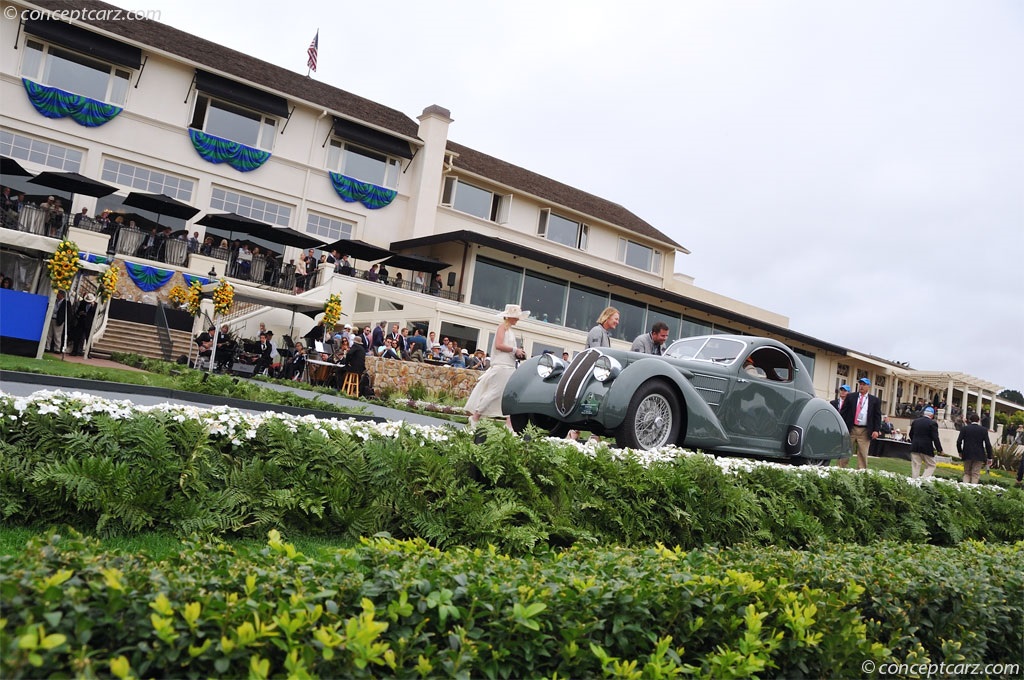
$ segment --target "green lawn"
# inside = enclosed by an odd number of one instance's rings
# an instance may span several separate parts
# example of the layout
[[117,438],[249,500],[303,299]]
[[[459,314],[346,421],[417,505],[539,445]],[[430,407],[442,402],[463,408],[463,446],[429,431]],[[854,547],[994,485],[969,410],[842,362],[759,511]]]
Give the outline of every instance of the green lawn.
[[140,371],[107,367],[99,367],[78,363],[63,361],[59,356],[47,354],[41,360],[5,354],[0,354],[0,370],[4,370],[97,380],[174,389],[176,385],[174,376],[168,376]]
[[[911,465],[909,461],[895,458],[883,457],[870,457],[868,463],[869,469],[882,470],[909,477],[911,473]],[[1011,486],[1015,481],[1015,473],[999,470],[992,470],[982,473],[980,480],[981,484],[995,484],[1003,486]],[[937,466],[934,473],[935,477],[959,481],[962,480],[962,471]],[[855,458],[850,462],[855,465]]]

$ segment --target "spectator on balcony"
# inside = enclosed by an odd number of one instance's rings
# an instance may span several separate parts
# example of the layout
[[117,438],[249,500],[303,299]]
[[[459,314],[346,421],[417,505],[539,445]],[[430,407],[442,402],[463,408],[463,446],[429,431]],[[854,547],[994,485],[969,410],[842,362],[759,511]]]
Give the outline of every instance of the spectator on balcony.
[[[158,239],[157,228],[152,228],[150,233],[145,236],[135,252],[135,256],[149,259],[155,259],[158,246]],[[130,220],[129,227],[135,229],[135,222]]]
[[237,267],[236,275],[240,278],[249,279],[252,265],[253,255],[246,244],[242,244],[240,248],[236,259]]
[[427,292],[424,281],[423,275],[419,272],[415,272],[413,280],[413,290],[417,292]]
[[365,272],[363,276],[364,280],[367,280],[371,282],[378,282],[379,278],[378,271],[378,264],[373,264],[368,271]]
[[206,256],[212,256],[214,245],[212,236],[206,236],[202,244],[199,249],[199,254]]
[[73,221],[73,227],[80,227],[81,223],[83,219],[87,218],[88,212],[88,207],[83,207],[79,213],[75,214]]
[[61,202],[51,196],[46,207],[47,213],[47,223],[50,237],[59,238],[62,234],[64,226],[65,216],[65,212]]
[[389,279],[390,275],[388,269],[387,271],[386,265],[382,263],[379,267],[377,274],[378,274],[378,281],[386,285],[389,283]]
[[443,283],[439,273],[435,274],[432,280],[429,291],[431,295],[440,296],[443,288]]
[[103,210],[96,219],[101,233],[106,234],[112,233],[114,227],[110,219],[110,210]]
[[306,281],[306,262],[304,254],[299,256],[298,261],[294,261],[295,271],[294,292],[297,294],[304,292]]
[[188,238],[187,249],[188,253],[195,253],[199,252],[200,247],[199,236],[198,231],[194,231],[191,237]]
[[395,287],[404,288],[404,283],[403,276],[401,272],[398,272],[392,282]]

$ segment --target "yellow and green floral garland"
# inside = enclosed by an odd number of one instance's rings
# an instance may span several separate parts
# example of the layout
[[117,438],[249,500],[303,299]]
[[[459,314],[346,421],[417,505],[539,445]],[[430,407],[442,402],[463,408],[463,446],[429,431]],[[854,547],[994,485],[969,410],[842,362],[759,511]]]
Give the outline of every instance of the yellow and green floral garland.
[[337,294],[331,294],[327,299],[325,303],[324,310],[323,322],[327,330],[332,333],[335,325],[341,317],[342,310],[341,297]]
[[112,264],[99,276],[98,295],[101,302],[105,302],[109,300],[116,291],[119,277],[119,269]]
[[233,306],[234,296],[234,287],[225,278],[221,278],[219,286],[213,291],[213,302],[215,314],[223,316],[230,313]]
[[185,307],[189,314],[196,317],[200,312],[202,295],[202,285],[197,279],[193,281],[188,289],[178,285],[173,286],[168,296],[171,301],[181,306]]
[[47,261],[47,267],[52,286],[56,291],[66,291],[70,290],[75,276],[80,268],[78,250],[77,245],[73,242],[64,239],[59,244],[52,258]]

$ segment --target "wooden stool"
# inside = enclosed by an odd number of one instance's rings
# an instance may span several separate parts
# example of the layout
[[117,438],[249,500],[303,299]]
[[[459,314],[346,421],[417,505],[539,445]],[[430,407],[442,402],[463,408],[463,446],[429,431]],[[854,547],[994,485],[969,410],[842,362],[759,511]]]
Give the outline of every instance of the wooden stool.
[[351,397],[359,397],[359,374],[352,372],[345,372],[342,387],[342,391]]

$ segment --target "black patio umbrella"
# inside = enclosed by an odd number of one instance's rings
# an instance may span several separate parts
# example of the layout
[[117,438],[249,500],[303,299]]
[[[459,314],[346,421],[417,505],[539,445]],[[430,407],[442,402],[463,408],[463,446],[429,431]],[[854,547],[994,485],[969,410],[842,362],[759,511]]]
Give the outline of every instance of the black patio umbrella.
[[0,175],[5,176],[12,176],[31,177],[33,174],[21,166],[15,159],[4,156],[0,156]]
[[398,254],[384,261],[384,264],[392,267],[414,271],[428,272],[432,274],[452,266],[452,265],[432,257],[413,254],[404,255]]
[[123,205],[133,207],[152,212],[158,215],[157,223],[159,223],[159,216],[166,215],[184,220],[189,220],[201,211],[199,209],[163,194],[154,194],[138,192],[130,192],[123,202]]
[[249,232],[252,237],[278,245],[295,247],[300,249],[319,248],[323,246],[323,240],[313,236],[288,227],[275,227],[268,226]]
[[271,229],[270,225],[256,220],[233,213],[208,213],[199,220],[195,224],[228,232],[232,238],[235,233],[249,235],[263,229]]
[[94,197],[103,197],[118,191],[116,187],[96,181],[74,172],[60,172],[46,171],[27,181],[57,191],[70,192],[72,201],[75,194],[81,194]]
[[337,249],[340,254],[347,255],[355,259],[367,261],[375,261],[393,255],[392,251],[371,244],[360,240],[350,239],[342,239],[326,245],[320,246],[322,250],[330,252],[332,250]]

